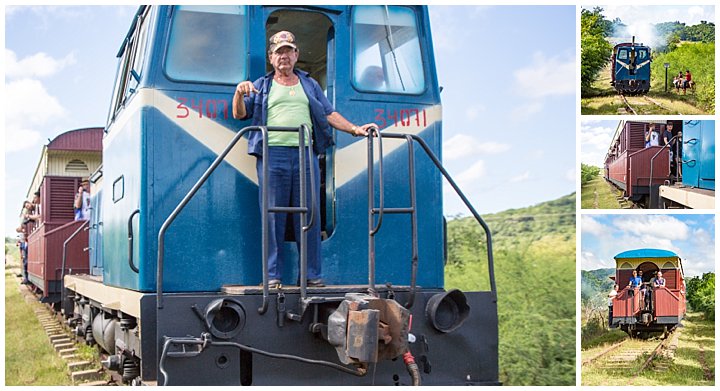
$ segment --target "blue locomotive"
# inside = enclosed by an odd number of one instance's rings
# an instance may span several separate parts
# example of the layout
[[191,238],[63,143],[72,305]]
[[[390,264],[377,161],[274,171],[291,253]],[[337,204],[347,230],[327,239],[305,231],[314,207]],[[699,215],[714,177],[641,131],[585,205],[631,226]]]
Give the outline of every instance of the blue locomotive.
[[650,88],[651,78],[651,51],[650,47],[640,44],[635,43],[634,35],[631,42],[620,43],[614,46],[611,61],[611,84],[617,92],[628,94],[644,94],[648,92]]
[[[64,314],[77,333],[110,353],[105,365],[131,383],[174,385],[394,385],[498,384],[498,321],[490,233],[483,221],[460,194],[486,232],[490,291],[444,290],[444,220],[441,207],[443,176],[458,190],[438,160],[441,150],[441,108],[427,6],[140,6],[118,53],[119,65],[103,142],[103,166],[92,178],[94,196],[89,274],[65,276]],[[267,38],[282,29],[294,32],[301,52],[298,66],[318,81],[335,108],[351,121],[376,122],[380,128],[373,138],[356,138],[338,131],[333,136],[334,144],[320,160],[321,204],[304,206],[305,222],[321,225],[323,274],[327,287],[295,286],[296,277],[306,272],[304,262],[286,262],[284,285],[272,290],[267,284],[265,219],[272,206],[259,209],[255,158],[247,154],[246,132],[266,130],[232,118],[231,100],[238,81],[253,80],[267,72]],[[364,80],[367,68],[379,69],[380,83]],[[284,243],[293,259],[303,258],[291,243]]]
[[662,208],[677,208],[714,209],[715,205],[714,197],[715,185],[715,120],[688,120],[680,122],[682,133],[679,137],[678,151],[673,151],[679,158],[677,164],[679,168],[672,179],[676,180],[674,184],[662,185],[659,189],[660,200]]

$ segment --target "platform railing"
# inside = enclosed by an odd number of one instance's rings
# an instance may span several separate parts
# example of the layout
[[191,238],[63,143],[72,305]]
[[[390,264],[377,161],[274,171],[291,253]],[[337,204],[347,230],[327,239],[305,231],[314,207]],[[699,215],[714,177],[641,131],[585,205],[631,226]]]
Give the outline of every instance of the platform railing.
[[[301,300],[306,300],[307,278],[307,232],[319,217],[315,217],[317,206],[315,202],[315,178],[314,171],[311,167],[310,173],[312,206],[308,209],[305,190],[305,162],[304,153],[308,153],[308,161],[312,162],[310,158],[312,153],[312,138],[308,127],[304,124],[299,127],[283,127],[249,126],[238,131],[231,141],[212,163],[166,219],[159,230],[158,237],[157,280],[157,309],[163,309],[163,285],[165,240],[166,232],[181,212],[242,137],[249,131],[260,131],[262,135],[262,141],[263,156],[268,156],[268,148],[267,141],[269,131],[298,132],[299,144],[298,148],[300,177],[300,207],[277,207],[268,205],[268,164],[263,164],[263,179],[261,189],[262,204],[261,209],[262,241],[263,300],[258,312],[263,315],[267,310],[269,298],[268,273],[269,235],[268,216],[270,212],[278,213],[299,213],[301,217],[300,271],[301,285]],[[309,139],[308,148],[305,148],[305,139],[304,135]],[[310,217],[308,222],[307,215],[310,210]]]
[[[492,235],[490,229],[452,178],[437,157],[422,138],[414,134],[381,132],[375,127],[369,129],[368,136],[368,205],[369,213],[368,272],[368,291],[372,294],[376,294],[375,283],[375,237],[381,226],[384,213],[403,213],[411,215],[412,244],[410,297],[405,306],[408,308],[412,306],[416,289],[418,262],[417,210],[416,199],[414,153],[413,142],[417,142],[436,167],[445,178],[486,233],[488,269],[492,295],[496,299],[497,293],[494,272],[494,265],[492,245]],[[383,156],[382,147],[384,138],[403,139],[407,141],[409,158],[408,162],[409,168],[410,208],[386,208],[384,204],[384,187]],[[375,208],[374,199],[374,162],[373,141],[375,137],[378,141],[378,169],[379,205]],[[374,217],[377,213],[377,223]]]

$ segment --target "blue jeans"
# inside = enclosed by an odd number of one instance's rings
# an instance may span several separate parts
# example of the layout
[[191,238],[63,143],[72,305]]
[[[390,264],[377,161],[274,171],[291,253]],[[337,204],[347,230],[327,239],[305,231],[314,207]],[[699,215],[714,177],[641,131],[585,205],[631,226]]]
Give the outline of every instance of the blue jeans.
[[[259,187],[259,204],[262,205],[262,184],[264,179],[262,173],[263,161],[267,161],[269,178],[268,187],[268,202],[270,207],[287,206],[300,207],[300,196],[299,187],[300,181],[298,147],[268,147],[268,157],[257,157],[256,167]],[[315,182],[315,202],[316,208],[313,227],[307,232],[307,279],[321,279],[320,242],[320,192],[319,163],[316,154],[312,153],[311,165],[306,162],[306,201],[309,209],[312,205],[312,195],[310,189],[310,169],[314,170]],[[282,244],[284,240],[287,218],[287,214],[270,212],[268,216],[269,230],[269,242],[268,273],[269,279],[282,279],[282,274],[284,259]],[[296,213],[293,217],[294,234],[299,254],[301,232],[300,215]],[[308,223],[310,217],[308,213]]]

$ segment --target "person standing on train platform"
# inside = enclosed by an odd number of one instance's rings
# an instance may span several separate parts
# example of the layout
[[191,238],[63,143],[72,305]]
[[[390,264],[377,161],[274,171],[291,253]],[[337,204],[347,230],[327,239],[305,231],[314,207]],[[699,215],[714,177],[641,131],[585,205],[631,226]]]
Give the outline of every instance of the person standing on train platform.
[[[242,81],[236,87],[233,99],[233,117],[237,119],[252,118],[253,126],[273,126],[298,127],[302,124],[309,125],[313,140],[312,160],[306,166],[306,178],[312,168],[315,178],[319,178],[319,164],[318,155],[323,154],[333,142],[330,127],[357,136],[367,136],[369,128],[377,126],[371,122],[357,127],[333,108],[319,84],[304,71],[295,68],[300,54],[294,34],[288,31],[280,31],[271,36],[268,55],[273,70],[254,82]],[[299,206],[298,134],[290,132],[268,132],[268,156],[262,156],[262,134],[258,131],[251,131],[248,136],[248,153],[256,157],[256,166],[259,189],[265,179],[262,175],[263,164],[267,164],[271,175],[268,179],[268,201],[270,206]],[[283,213],[269,213],[269,230],[268,285],[273,288],[281,284],[284,256],[282,251],[287,215]],[[320,227],[318,215],[308,233],[307,248],[307,286],[323,286],[320,255]],[[311,200],[311,191],[306,191],[306,205],[320,205],[319,179],[315,181],[315,200]],[[300,218],[292,218],[299,252],[299,240],[301,233]]]
[[642,284],[642,280],[638,275],[637,269],[632,271],[632,276],[629,281],[628,286],[631,289],[628,291],[631,296],[634,295],[634,289],[637,289]]
[[608,327],[612,328],[613,306],[613,300],[617,297],[619,288],[618,284],[614,284],[612,289],[608,295],[608,306],[609,310],[608,317]]
[[89,180],[83,179],[74,200],[75,221],[82,220],[89,220],[90,216],[90,197]]
[[645,137],[645,146],[646,148],[652,146],[659,146],[659,134],[655,129],[655,124],[651,123]]
[[663,275],[661,271],[658,271],[656,277],[653,279],[652,284],[653,288],[662,287],[660,286],[665,286],[666,282],[666,281],[663,277]]

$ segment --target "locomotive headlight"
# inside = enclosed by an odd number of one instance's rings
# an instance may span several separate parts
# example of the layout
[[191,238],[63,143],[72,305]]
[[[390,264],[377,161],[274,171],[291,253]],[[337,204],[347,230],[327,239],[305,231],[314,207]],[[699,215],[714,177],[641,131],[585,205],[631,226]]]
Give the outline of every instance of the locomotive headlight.
[[244,327],[246,318],[244,310],[240,303],[227,299],[218,299],[208,304],[204,312],[206,326],[212,335],[221,339],[231,339],[241,332]]
[[439,331],[445,333],[453,331],[461,326],[467,318],[469,313],[470,307],[468,306],[466,297],[463,292],[457,289],[454,289],[447,292],[436,294],[429,299],[426,308],[426,314],[434,328]]

